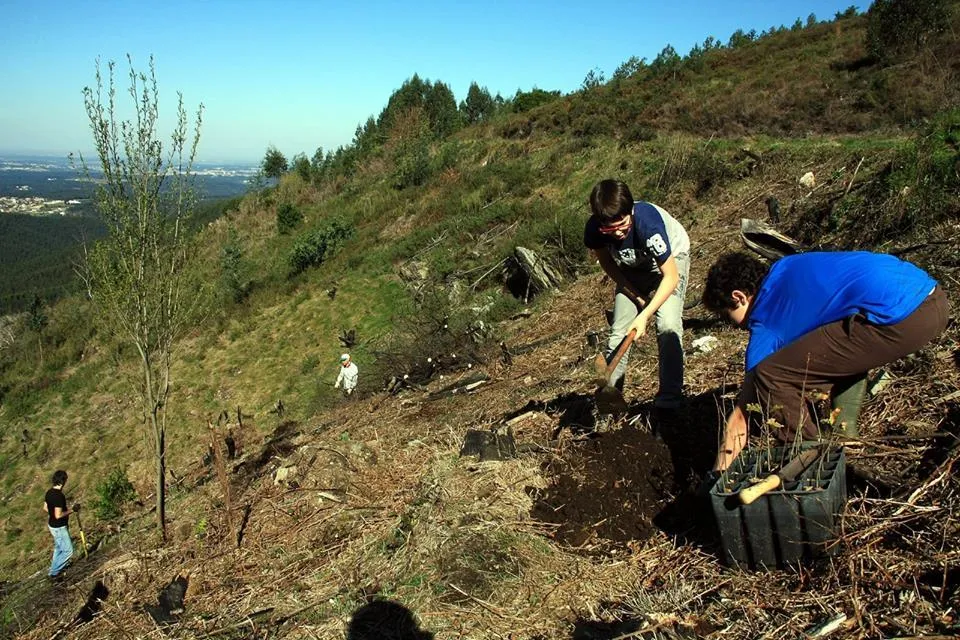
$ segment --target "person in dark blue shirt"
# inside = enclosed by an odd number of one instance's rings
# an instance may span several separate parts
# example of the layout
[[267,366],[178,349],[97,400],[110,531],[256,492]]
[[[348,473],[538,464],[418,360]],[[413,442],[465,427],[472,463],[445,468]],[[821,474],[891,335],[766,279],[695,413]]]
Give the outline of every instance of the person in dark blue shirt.
[[[822,416],[817,416],[813,399],[820,393],[832,398],[865,376],[866,372],[914,352],[946,330],[948,305],[945,293],[924,270],[890,255],[865,252],[812,252],[782,258],[769,267],[757,259],[741,252],[724,255],[709,270],[703,300],[707,307],[749,331],[744,380],[735,408],[728,417],[714,470],[725,470],[745,445],[748,432],[748,405],[759,405],[764,419],[772,419],[777,426],[773,433],[788,443],[796,438],[819,439]],[[851,436],[843,421],[856,422],[855,409],[851,415],[835,414],[833,424]]]
[[[683,371],[682,324],[682,311],[689,270],[690,242],[685,228],[663,208],[651,203],[635,201],[626,183],[609,179],[596,184],[590,196],[592,214],[585,224],[584,245],[593,251],[602,269],[616,284],[613,318],[605,355],[608,359],[631,329],[636,329],[638,338],[644,334],[651,319],[655,318],[659,358],[659,389],[654,400],[655,407],[675,410],[682,402]],[[614,374],[614,383],[622,390],[628,358],[628,352],[621,360]]]

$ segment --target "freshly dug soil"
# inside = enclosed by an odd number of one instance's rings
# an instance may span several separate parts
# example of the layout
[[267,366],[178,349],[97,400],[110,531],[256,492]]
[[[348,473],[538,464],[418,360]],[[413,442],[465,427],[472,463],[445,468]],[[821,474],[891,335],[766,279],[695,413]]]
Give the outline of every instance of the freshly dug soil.
[[571,546],[588,548],[608,546],[603,542],[622,543],[647,539],[656,530],[653,520],[674,498],[674,468],[670,451],[664,443],[649,433],[632,427],[625,427],[616,431],[600,434],[596,438],[576,443],[568,449],[562,459],[548,463],[547,473],[552,479],[547,489],[534,490],[532,515],[535,519],[560,525],[554,535],[557,540]]

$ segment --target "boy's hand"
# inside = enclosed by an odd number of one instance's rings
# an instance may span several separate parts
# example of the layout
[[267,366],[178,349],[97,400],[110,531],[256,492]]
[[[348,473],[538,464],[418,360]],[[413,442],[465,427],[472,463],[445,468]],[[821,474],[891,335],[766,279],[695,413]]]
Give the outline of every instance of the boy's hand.
[[648,321],[646,314],[640,312],[628,328],[628,332],[631,330],[636,330],[636,337],[638,338],[644,336]]

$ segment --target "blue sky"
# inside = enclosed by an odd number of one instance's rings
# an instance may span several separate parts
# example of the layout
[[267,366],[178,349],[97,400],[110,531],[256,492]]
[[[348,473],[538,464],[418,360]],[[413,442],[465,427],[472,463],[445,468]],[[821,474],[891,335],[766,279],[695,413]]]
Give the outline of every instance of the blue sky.
[[[199,155],[206,161],[259,161],[271,143],[288,156],[349,143],[358,124],[380,113],[392,91],[413,75],[446,82],[461,101],[472,80],[508,98],[519,89],[577,90],[589,70],[599,68],[607,77],[630,56],[653,58],[669,43],[682,55],[711,35],[725,43],[737,28],[760,31],[815,14],[821,21],[854,4],[863,13],[870,3],[845,0],[687,0],[618,2],[611,0],[517,0],[513,2],[461,0],[401,2],[375,1],[222,0],[109,1],[0,0],[4,36],[0,49],[0,153],[64,154],[92,147],[80,90],[93,82],[95,59],[116,60],[121,74],[127,72],[126,54],[132,55],[137,70],[146,70],[150,54],[155,57],[160,94],[162,136],[167,136],[178,90],[192,109],[201,102],[206,106]],[[120,75],[120,88],[126,89],[126,76]]]

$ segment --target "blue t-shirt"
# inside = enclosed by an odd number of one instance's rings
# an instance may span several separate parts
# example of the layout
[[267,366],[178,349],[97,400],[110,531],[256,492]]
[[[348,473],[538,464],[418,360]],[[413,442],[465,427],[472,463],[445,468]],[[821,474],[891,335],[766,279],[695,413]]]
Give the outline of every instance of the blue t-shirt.
[[587,221],[584,232],[584,245],[594,250],[608,249],[616,263],[622,267],[645,268],[652,270],[663,264],[672,255],[689,251],[689,240],[685,230],[680,223],[662,209],[650,203],[640,201],[635,203],[633,209],[633,223],[627,235],[621,241],[600,232],[601,220],[593,214]]
[[859,314],[873,324],[884,326],[898,323],[915,311],[936,286],[937,282],[917,266],[890,255],[865,252],[812,252],[782,258],[773,264],[754,298],[747,321],[750,337],[746,353],[746,370],[750,371],[771,354],[811,331],[829,323]]

